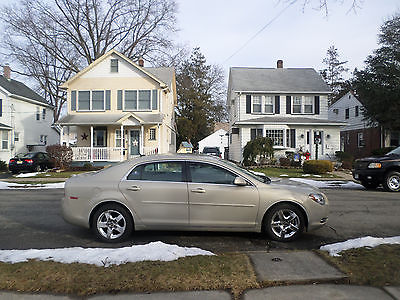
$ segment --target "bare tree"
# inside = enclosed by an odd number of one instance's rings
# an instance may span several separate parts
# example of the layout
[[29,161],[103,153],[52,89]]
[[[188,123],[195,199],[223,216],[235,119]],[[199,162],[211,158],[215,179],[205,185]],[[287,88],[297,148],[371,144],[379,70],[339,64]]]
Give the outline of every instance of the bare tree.
[[329,7],[330,3],[335,2],[344,3],[348,4],[348,12],[353,11],[355,12],[356,10],[361,8],[364,1],[365,0],[348,0],[350,1],[342,0],[284,0],[284,2],[292,4],[297,3],[301,3],[303,9],[304,11],[306,7],[312,6],[311,7],[324,12],[326,16],[328,15],[329,11]]
[[111,49],[115,49],[134,60],[142,57],[148,61],[156,61],[168,55],[173,47],[171,35],[175,32],[176,14],[176,4],[174,0],[21,0],[16,4],[1,7],[0,17],[4,24],[3,44],[8,51],[8,55],[18,63],[20,70],[15,70],[21,74],[33,77],[41,88],[45,91],[44,95],[51,105],[55,105],[54,121],[58,119],[62,106],[65,101],[65,93],[58,88],[60,84]]

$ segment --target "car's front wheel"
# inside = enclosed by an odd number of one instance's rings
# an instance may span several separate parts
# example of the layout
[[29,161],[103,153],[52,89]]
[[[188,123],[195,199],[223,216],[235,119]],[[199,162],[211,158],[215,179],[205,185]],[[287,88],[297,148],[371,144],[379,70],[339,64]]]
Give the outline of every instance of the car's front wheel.
[[400,173],[395,171],[391,171],[393,172],[389,172],[385,177],[383,184],[385,190],[392,192],[399,192],[400,190]]
[[280,204],[274,207],[268,212],[264,221],[264,227],[265,231],[271,239],[278,241],[290,241],[295,239],[303,232],[305,224],[303,215],[299,208],[291,204],[286,203]]
[[113,243],[121,242],[125,240],[131,235],[133,228],[133,222],[131,217],[129,213],[123,206],[116,204],[106,204],[98,209],[95,213],[92,220],[92,228],[96,236],[101,240],[106,242]]

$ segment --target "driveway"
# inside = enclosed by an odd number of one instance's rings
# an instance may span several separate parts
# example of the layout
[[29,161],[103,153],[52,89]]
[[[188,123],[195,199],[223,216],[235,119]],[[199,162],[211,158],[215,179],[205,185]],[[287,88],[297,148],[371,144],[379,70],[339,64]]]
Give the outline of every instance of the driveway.
[[0,249],[58,248],[63,247],[118,247],[136,244],[143,244],[153,241],[157,241],[184,246],[193,246],[216,252],[235,251],[265,250],[271,248],[302,249],[309,249],[318,248],[320,245],[368,235],[382,237],[399,235],[400,221],[400,205],[399,194],[380,191],[353,190],[347,189],[325,189],[324,191],[329,197],[331,209],[328,226],[313,232],[304,234],[297,241],[289,243],[281,243],[269,241],[260,234],[252,233],[236,233],[178,232],[136,232],[129,241],[124,243],[111,245],[98,242],[89,230],[76,227],[65,223],[61,216],[60,200],[63,195],[63,189],[50,189],[48,190],[0,190]]

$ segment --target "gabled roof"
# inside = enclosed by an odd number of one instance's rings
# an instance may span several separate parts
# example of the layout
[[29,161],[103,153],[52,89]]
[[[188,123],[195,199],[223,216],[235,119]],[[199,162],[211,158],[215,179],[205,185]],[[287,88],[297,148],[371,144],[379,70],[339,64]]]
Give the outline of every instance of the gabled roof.
[[[114,49],[112,49],[97,59],[88,66],[76,74],[67,81],[63,83],[60,87],[66,89],[67,89],[69,84],[93,68],[108,57],[114,54],[125,60],[127,62],[157,82],[163,87],[170,87],[167,84],[168,81],[164,81],[160,76],[167,78],[168,71],[160,70],[164,68],[147,68],[141,67],[137,64],[124,55],[120,53]],[[161,73],[161,76],[158,74],[156,73]],[[166,69],[172,69],[171,67]],[[155,69],[161,69],[159,70],[153,70]],[[171,81],[172,83],[172,78]]]
[[0,123],[0,129],[10,130],[13,128],[10,126],[6,125],[2,123]]
[[21,82],[11,79],[10,80],[1,75],[0,76],[0,86],[12,95],[19,96],[24,98],[33,100],[47,105],[50,106],[50,105],[46,100],[31,89]]
[[327,94],[331,92],[329,87],[318,73],[312,68],[260,68],[238,67],[232,67],[230,70],[230,86],[232,91],[239,92],[260,92],[283,93],[325,93]]

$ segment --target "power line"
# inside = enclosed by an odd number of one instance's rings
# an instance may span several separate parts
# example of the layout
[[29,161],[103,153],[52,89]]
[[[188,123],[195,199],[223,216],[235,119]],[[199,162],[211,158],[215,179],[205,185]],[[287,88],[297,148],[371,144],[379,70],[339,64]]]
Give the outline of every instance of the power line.
[[290,6],[294,4],[297,0],[293,0],[283,9],[272,19],[257,32],[248,40],[236,51],[224,61],[223,60],[223,64],[230,60],[230,59],[238,53],[244,48],[255,38],[270,25],[284,13]]

